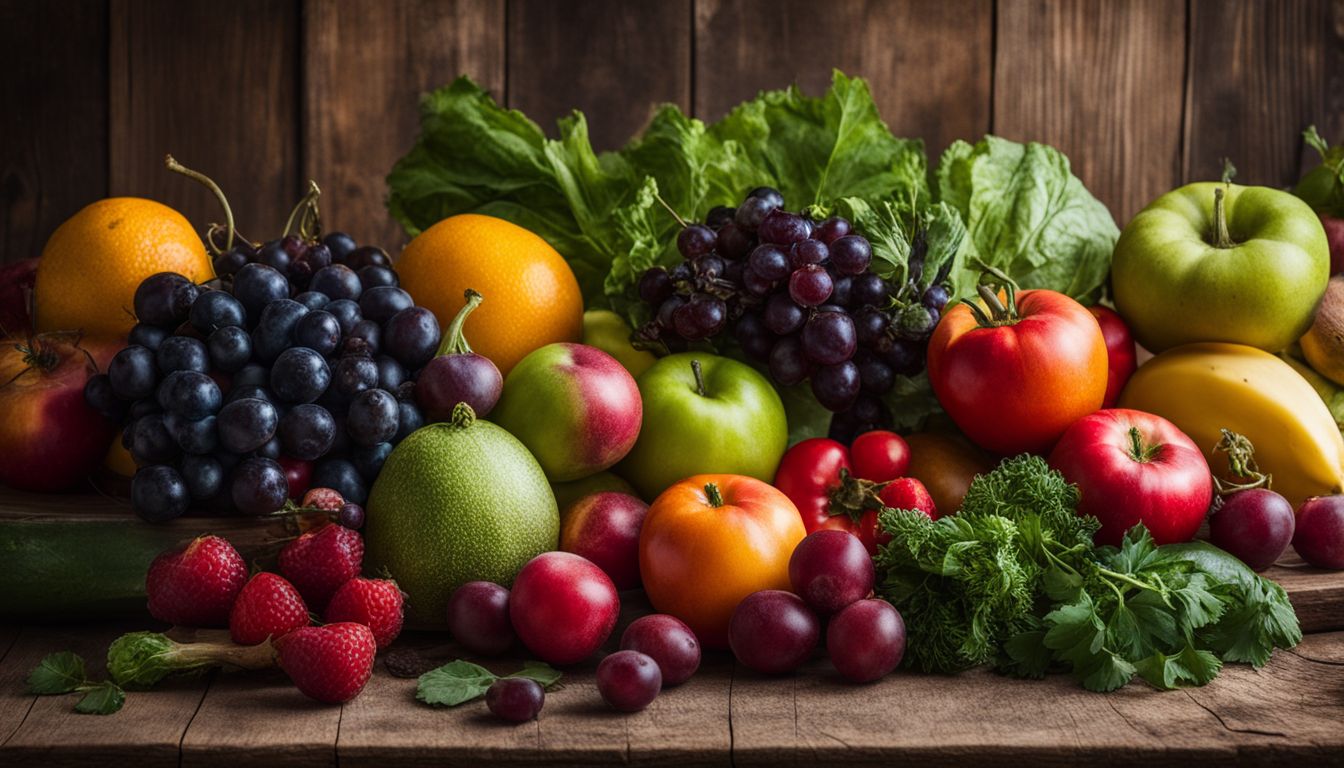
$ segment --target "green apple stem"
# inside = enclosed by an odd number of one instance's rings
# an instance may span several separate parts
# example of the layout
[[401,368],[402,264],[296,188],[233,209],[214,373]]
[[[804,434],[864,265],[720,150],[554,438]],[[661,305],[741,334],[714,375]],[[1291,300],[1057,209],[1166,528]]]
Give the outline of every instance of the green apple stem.
[[464,333],[464,326],[467,318],[483,301],[483,296],[472,288],[465,291],[466,304],[455,316],[443,337],[441,344],[436,353],[437,357],[452,354],[469,354],[473,351],[466,339]]
[[1254,447],[1250,440],[1244,436],[1224,428],[1221,432],[1221,438],[1214,448],[1216,452],[1227,453],[1230,473],[1239,478],[1247,478],[1247,482],[1237,483],[1223,480],[1215,475],[1213,479],[1217,495],[1221,497],[1245,490],[1262,487],[1270,490],[1272,482],[1271,475],[1261,473],[1254,458]]
[[724,501],[720,491],[716,484],[711,482],[704,485],[704,490],[709,503],[712,507],[716,508],[724,506]]
[[[229,203],[219,186],[207,176],[197,171],[187,168],[179,163],[171,154],[166,154],[165,159],[165,165],[169,170],[186,176],[205,186],[216,196],[224,210],[226,219],[227,235],[224,251],[232,249],[235,233],[234,218]],[[212,238],[206,238],[207,244],[215,251],[215,247]]]
[[701,362],[697,359],[692,359],[691,365],[696,385],[696,391],[698,395],[703,397],[708,396],[703,377]]
[[1231,248],[1237,244],[1231,238],[1227,223],[1225,208],[1225,190],[1221,186],[1214,189],[1215,198],[1214,205],[1215,231],[1215,239],[1214,246],[1221,249]]
[[453,426],[457,428],[466,428],[472,426],[477,418],[473,408],[465,402],[459,402],[454,407],[449,422]]

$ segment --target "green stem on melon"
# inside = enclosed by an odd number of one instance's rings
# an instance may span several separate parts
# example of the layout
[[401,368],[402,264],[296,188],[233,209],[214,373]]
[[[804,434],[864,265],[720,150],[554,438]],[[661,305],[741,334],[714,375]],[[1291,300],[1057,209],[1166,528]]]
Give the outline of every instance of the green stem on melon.
[[1214,190],[1215,199],[1214,204],[1215,234],[1214,232],[1214,247],[1222,249],[1228,249],[1233,247],[1237,244],[1232,240],[1228,227],[1225,209],[1225,190],[1221,186]]
[[703,376],[701,362],[697,359],[691,360],[691,366],[694,376],[697,394],[703,397],[707,396],[707,392]]
[[[205,186],[216,196],[224,210],[226,219],[227,235],[225,251],[232,249],[235,233],[234,218],[229,203],[219,186],[206,175],[183,166],[169,153],[165,158],[165,165],[169,170],[186,176]],[[207,243],[213,252],[215,248],[212,239],[207,238]],[[217,251],[214,255],[220,255]]]
[[483,301],[483,296],[475,290],[469,288],[465,292],[466,303],[453,318],[436,353],[436,357],[452,354],[469,354],[473,351],[466,339],[464,333],[464,325],[468,315],[476,309]]
[[1244,436],[1224,428],[1220,440],[1214,447],[1214,452],[1222,452],[1227,454],[1231,474],[1240,478],[1247,478],[1247,482],[1237,483],[1224,480],[1215,475],[1214,480],[1215,489],[1218,496],[1226,496],[1240,491],[1263,487],[1268,490],[1272,485],[1272,476],[1259,471],[1254,456],[1254,447],[1250,440]]
[[449,421],[454,427],[465,428],[472,426],[476,418],[476,414],[470,405],[465,402],[459,402],[454,407]]
[[704,485],[704,491],[710,505],[715,508],[724,506],[724,500],[719,489],[716,484],[711,482]]

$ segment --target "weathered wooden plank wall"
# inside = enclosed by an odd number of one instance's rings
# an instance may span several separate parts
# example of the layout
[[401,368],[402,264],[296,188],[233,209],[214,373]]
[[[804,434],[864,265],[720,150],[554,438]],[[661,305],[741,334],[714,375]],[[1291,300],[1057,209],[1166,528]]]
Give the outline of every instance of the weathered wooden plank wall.
[[809,93],[823,89],[833,67],[868,78],[886,120],[898,134],[924,137],[933,156],[953,140],[989,133],[1055,143],[1071,157],[1079,174],[1122,222],[1157,194],[1185,180],[1216,176],[1224,156],[1233,159],[1246,183],[1288,185],[1309,160],[1298,134],[1314,121],[1328,137],[1344,141],[1344,0],[838,0],[823,7],[797,0],[245,0],[223,4],[202,0],[0,0],[0,260],[37,256],[51,230],[79,207],[106,194],[149,195],[175,206],[201,225],[221,217],[208,192],[161,168],[165,151],[213,175],[230,194],[241,230],[257,239],[274,233],[310,176],[324,185],[327,222],[394,248],[404,239],[383,209],[384,174],[416,136],[418,95],[465,72],[547,127],[574,107],[585,111],[599,148],[619,146],[664,101],[713,119],[758,90],[797,82]]

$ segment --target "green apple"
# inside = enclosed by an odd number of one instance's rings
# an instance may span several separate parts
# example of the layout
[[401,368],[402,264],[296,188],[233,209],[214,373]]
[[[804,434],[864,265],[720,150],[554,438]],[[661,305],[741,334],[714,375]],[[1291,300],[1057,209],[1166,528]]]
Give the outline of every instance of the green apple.
[[634,485],[644,499],[652,499],[673,483],[696,474],[719,473],[744,475],[771,482],[787,443],[786,415],[780,397],[767,379],[753,368],[738,361],[709,354],[691,352],[663,357],[636,379],[644,406],[644,422],[635,445],[616,471]]
[[1208,341],[1239,343],[1276,353],[1298,339],[1310,327],[1330,274],[1328,243],[1318,217],[1306,203],[1290,194],[1269,188],[1204,182],[1187,185],[1161,196],[1133,218],[1120,235],[1113,257],[1111,276],[1115,305],[1142,346],[1155,353],[1186,343]]
[[630,341],[632,330],[629,324],[618,314],[609,310],[589,310],[583,314],[583,343],[600,349],[613,357],[635,377],[654,364],[657,359],[652,353],[634,348]]

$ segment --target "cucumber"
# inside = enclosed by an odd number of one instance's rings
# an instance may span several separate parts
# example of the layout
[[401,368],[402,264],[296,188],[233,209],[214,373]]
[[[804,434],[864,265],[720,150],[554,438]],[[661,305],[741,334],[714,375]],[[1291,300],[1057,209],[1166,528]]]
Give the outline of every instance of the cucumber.
[[146,612],[145,576],[150,563],[160,552],[183,544],[200,535],[215,534],[228,539],[248,563],[273,561],[280,548],[312,519],[308,513],[288,512],[262,517],[185,517],[163,524],[147,524],[135,516],[124,501],[96,495],[57,495],[29,494],[0,488],[0,619],[79,620],[145,616]]

